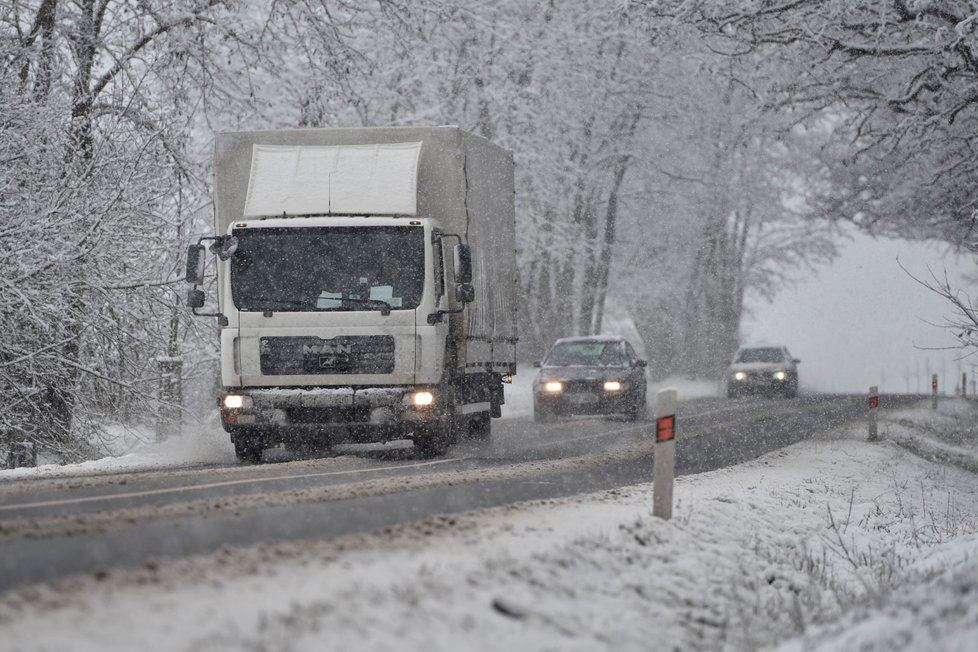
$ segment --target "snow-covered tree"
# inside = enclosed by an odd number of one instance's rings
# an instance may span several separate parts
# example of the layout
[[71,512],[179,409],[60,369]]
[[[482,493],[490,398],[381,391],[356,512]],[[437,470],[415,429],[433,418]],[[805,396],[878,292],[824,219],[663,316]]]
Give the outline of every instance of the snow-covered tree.
[[212,82],[222,68],[212,57],[225,55],[235,21],[228,2],[177,2],[156,10],[147,3],[105,0],[15,2],[0,11],[0,65],[3,118],[0,146],[4,188],[0,214],[0,259],[4,328],[0,341],[0,391],[17,398],[0,411],[0,427],[8,438],[27,438],[64,457],[78,456],[97,438],[95,424],[100,419],[154,414],[158,357],[174,353],[180,336],[178,245],[199,208],[201,180],[189,154],[194,148],[189,120],[204,95],[220,87]]

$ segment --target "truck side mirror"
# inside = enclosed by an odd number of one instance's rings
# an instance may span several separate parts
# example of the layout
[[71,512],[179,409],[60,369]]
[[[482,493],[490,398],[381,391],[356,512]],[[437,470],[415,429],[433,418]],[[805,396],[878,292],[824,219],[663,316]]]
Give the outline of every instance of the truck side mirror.
[[470,283],[458,283],[456,286],[456,300],[460,303],[470,303],[474,301],[475,297],[475,293],[473,285]]
[[454,247],[454,271],[455,281],[460,284],[470,284],[472,281],[472,273],[471,250],[469,246],[464,244],[459,244]]
[[193,309],[202,308],[205,304],[205,294],[203,290],[193,288],[187,291],[187,306]]
[[216,238],[210,248],[211,252],[218,256],[222,261],[230,259],[236,251],[238,247],[238,240],[235,236],[225,235]]
[[196,285],[203,285],[205,260],[204,255],[205,249],[203,245],[191,245],[188,247],[186,273],[186,282]]

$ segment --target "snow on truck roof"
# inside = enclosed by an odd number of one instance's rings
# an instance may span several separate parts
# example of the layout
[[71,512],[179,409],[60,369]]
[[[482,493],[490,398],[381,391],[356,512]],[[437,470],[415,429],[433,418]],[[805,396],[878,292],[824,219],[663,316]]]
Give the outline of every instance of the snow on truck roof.
[[[215,232],[226,235],[235,222],[278,216],[339,215],[394,215],[432,218],[446,232],[463,234],[476,240],[501,237],[495,230],[509,228],[514,217],[513,154],[483,138],[452,127],[373,127],[344,129],[291,129],[245,132],[220,132],[215,135],[214,160]],[[328,163],[331,153],[344,162],[338,175]],[[298,172],[314,181],[298,183],[286,178]],[[252,171],[257,145],[259,164],[265,162],[264,171]],[[325,160],[310,166],[309,155],[325,154]],[[271,160],[265,154],[287,152],[283,159]],[[259,184],[279,199],[265,198]],[[417,157],[409,154],[421,142]],[[357,199],[353,207],[342,205]],[[357,162],[352,169],[346,162]],[[277,169],[276,165],[293,166]]]
[[289,146],[253,144],[251,170],[243,214],[244,218],[286,215],[374,214],[379,215],[417,215],[418,166],[422,142],[360,145]]

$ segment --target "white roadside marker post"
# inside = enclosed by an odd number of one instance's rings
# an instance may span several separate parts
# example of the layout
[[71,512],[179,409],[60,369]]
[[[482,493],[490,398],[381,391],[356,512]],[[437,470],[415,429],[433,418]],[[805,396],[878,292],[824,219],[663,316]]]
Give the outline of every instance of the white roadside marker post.
[[677,405],[677,391],[674,387],[657,391],[656,404],[656,442],[654,446],[653,489],[653,515],[667,520],[671,518],[675,459],[675,416]]
[[877,413],[879,399],[878,394],[878,386],[871,386],[869,389],[869,434],[868,441],[873,442],[878,441],[879,437],[878,436]]
[[932,375],[932,409],[935,410],[937,409],[938,399],[938,376],[936,373]]

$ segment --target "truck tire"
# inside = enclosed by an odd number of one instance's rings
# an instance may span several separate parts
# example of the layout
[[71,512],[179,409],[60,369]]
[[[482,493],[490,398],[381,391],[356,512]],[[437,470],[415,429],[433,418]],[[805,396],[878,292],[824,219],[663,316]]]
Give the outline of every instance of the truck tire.
[[453,442],[454,429],[452,425],[452,419],[442,424],[431,424],[421,427],[414,435],[413,439],[415,448],[422,459],[428,459],[445,455]]
[[239,462],[245,464],[259,464],[262,462],[264,447],[260,442],[245,438],[238,438],[234,440],[235,454]]
[[482,444],[488,444],[491,439],[491,420],[489,412],[484,412],[469,420],[468,425],[468,437],[471,441]]

